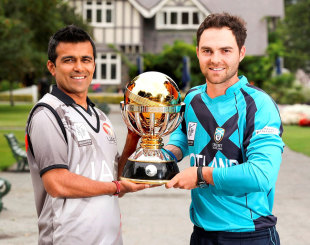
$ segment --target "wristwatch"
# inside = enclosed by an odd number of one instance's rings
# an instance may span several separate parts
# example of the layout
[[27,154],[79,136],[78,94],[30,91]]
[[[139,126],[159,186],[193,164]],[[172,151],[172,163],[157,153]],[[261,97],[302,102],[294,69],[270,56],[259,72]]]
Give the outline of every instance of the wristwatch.
[[197,171],[197,186],[200,188],[204,188],[208,187],[209,184],[207,183],[203,177],[202,170],[203,166],[198,166]]

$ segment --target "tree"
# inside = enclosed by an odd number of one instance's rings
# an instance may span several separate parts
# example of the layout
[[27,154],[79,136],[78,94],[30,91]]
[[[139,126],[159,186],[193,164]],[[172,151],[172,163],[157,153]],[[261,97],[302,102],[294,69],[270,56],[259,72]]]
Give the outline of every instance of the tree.
[[188,56],[190,61],[190,70],[191,78],[190,87],[205,83],[205,79],[200,71],[199,62],[196,56],[196,49],[195,45],[188,44],[183,41],[175,41],[173,45],[166,45],[163,50],[160,54],[144,54],[144,71],[158,71],[163,73],[169,76],[176,82],[179,87],[182,87],[181,81],[182,75],[182,67],[183,65],[182,60],[184,56]]
[[25,82],[27,78],[31,77],[34,82],[46,72],[47,50],[47,46],[50,36],[57,30],[69,24],[74,24],[83,28],[90,33],[91,31],[90,27],[83,21],[82,17],[75,14],[73,9],[64,0],[20,0],[16,1],[4,0],[0,0],[0,82],[5,79],[12,83],[16,81]]
[[284,58],[285,67],[289,68],[290,70],[295,71],[300,67],[310,73],[310,41],[309,43],[310,35],[310,0],[286,0],[285,18],[282,24],[281,29],[281,35],[284,40],[285,48],[286,48]]

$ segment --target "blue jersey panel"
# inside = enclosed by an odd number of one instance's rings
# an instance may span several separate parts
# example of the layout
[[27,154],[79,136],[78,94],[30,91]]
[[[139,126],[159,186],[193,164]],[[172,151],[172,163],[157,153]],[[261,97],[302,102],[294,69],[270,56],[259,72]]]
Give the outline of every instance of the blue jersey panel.
[[168,144],[176,145],[182,150],[183,156],[189,155],[190,166],[207,166],[214,167],[213,178],[215,185],[204,189],[195,188],[192,192],[192,201],[190,211],[191,218],[194,224],[209,231],[251,231],[276,225],[276,218],[272,214],[274,194],[274,188],[280,166],[284,144],[281,138],[282,132],[282,126],[277,106],[269,96],[261,90],[248,84],[246,77],[241,76],[239,81],[228,89],[224,95],[211,99],[206,93],[206,84],[191,89],[185,97],[186,108],[183,122],[176,131],[172,133]]

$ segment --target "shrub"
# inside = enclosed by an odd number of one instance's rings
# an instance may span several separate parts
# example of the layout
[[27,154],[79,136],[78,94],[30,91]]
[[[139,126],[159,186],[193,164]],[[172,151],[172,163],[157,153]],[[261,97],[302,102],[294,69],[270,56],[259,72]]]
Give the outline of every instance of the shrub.
[[281,75],[272,77],[264,83],[262,88],[278,103],[281,104],[286,104],[305,103],[306,100],[303,94],[302,87],[295,82],[295,78],[294,75],[290,74],[283,74]]

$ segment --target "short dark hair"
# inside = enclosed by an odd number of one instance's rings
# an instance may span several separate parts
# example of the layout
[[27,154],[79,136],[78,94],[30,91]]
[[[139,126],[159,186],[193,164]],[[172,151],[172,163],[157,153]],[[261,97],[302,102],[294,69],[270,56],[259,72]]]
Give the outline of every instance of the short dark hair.
[[56,49],[58,45],[60,42],[71,43],[85,42],[88,41],[91,43],[93,50],[93,55],[95,60],[96,56],[96,48],[94,42],[90,36],[89,34],[79,27],[78,27],[74,25],[69,25],[59,30],[50,38],[48,46],[48,59],[55,64],[57,57]]
[[197,31],[197,47],[199,46],[200,38],[204,30],[205,30],[209,28],[219,28],[226,27],[230,29],[233,33],[236,39],[237,44],[240,51],[244,44],[247,36],[247,30],[245,26],[246,25],[245,21],[241,18],[240,17],[231,15],[227,13],[214,13],[216,14],[211,14],[205,18],[206,19],[202,22]]

